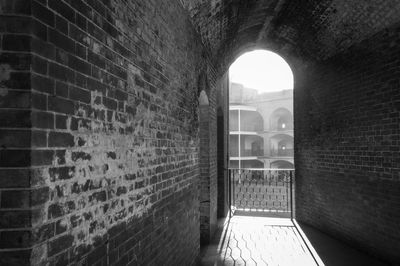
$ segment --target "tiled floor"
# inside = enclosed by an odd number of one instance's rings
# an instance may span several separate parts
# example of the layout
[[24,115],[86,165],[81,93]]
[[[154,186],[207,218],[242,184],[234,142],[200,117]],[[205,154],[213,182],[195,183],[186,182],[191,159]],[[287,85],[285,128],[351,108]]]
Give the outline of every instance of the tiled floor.
[[211,245],[204,252],[202,263],[204,265],[284,265],[290,266],[297,265],[317,265],[297,230],[294,226],[290,219],[257,217],[234,216],[226,226],[218,242]]
[[370,265],[377,266],[386,265],[381,262],[342,243],[308,226],[296,224],[296,228],[290,219],[284,218],[253,217],[249,216],[233,216],[230,221],[226,221],[224,225],[220,225],[220,230],[211,244],[206,247],[202,248],[202,252],[201,265],[206,266],[229,265],[240,265],[307,266],[323,265],[330,266],[365,266]]

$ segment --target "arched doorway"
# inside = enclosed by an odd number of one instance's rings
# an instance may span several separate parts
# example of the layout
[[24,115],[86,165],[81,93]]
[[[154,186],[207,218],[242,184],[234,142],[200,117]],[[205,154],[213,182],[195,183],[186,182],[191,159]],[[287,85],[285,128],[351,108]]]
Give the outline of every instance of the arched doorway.
[[270,125],[271,129],[273,129],[277,131],[282,131],[293,130],[293,117],[292,113],[286,108],[284,107],[280,107],[273,111],[273,112],[270,117]]
[[231,205],[234,211],[261,211],[267,213],[279,213],[286,217],[292,213],[292,179],[294,175],[293,142],[293,75],[289,66],[283,58],[276,54],[265,50],[258,50],[241,55],[231,66],[229,72],[229,167],[231,187]]

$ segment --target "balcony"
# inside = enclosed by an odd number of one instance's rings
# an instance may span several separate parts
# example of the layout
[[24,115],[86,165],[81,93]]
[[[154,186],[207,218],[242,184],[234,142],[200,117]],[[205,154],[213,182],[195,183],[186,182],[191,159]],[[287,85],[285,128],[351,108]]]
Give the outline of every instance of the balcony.
[[294,150],[292,149],[281,149],[277,150],[272,150],[271,153],[271,157],[293,157],[294,155]]
[[249,159],[250,158],[255,159],[259,156],[263,156],[264,154],[263,145],[264,147],[263,138],[253,135],[232,135],[231,133],[229,141],[229,153],[230,157]]
[[241,152],[241,157],[252,157],[263,156],[264,154],[264,150],[259,149],[259,150],[246,149]]
[[229,114],[229,128],[230,132],[243,132],[253,134],[263,131],[264,120],[260,113],[254,107],[246,106],[231,106]]
[[231,194],[232,196],[231,203],[233,211],[246,212],[254,212],[267,214],[282,217],[291,217],[292,213],[292,181],[294,174],[293,170],[254,169],[253,169],[230,169],[229,173],[231,184]]

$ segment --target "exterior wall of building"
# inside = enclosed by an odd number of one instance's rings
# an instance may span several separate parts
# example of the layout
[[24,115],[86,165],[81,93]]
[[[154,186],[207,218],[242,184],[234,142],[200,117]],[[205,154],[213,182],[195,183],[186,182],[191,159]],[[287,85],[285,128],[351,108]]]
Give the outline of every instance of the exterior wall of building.
[[331,59],[317,63],[311,67],[299,71],[295,83],[295,108],[296,210],[298,219],[325,231],[336,237],[347,241],[357,247],[378,255],[383,259],[390,260],[396,265],[400,262],[399,250],[400,228],[400,141],[400,71],[399,64],[400,44],[399,26],[378,33]]
[[257,90],[248,88],[246,88],[241,84],[230,82],[229,87],[230,85],[229,96],[229,103],[241,103],[249,101],[252,101],[257,95]]
[[[277,92],[258,94],[256,90],[245,88],[242,84],[231,83],[230,98],[230,145],[231,167],[239,167],[239,148],[240,150],[240,158],[243,162],[241,167],[260,168],[272,168],[276,167],[281,168],[278,162],[285,161],[285,168],[293,168],[294,163],[293,156],[293,90],[288,90]],[[278,125],[281,121],[285,121],[284,129]],[[239,120],[239,108],[240,110],[240,123]],[[286,151],[281,151],[283,146]],[[240,138],[240,148],[239,145],[239,136]],[[239,127],[241,132],[235,132],[239,130]]]
[[[0,176],[0,265],[126,265],[130,263],[145,265],[190,265],[195,263],[200,248],[199,189],[199,136],[198,103],[200,76],[205,76],[208,84],[210,135],[216,136],[216,76],[187,13],[178,1],[99,1],[64,0],[50,1],[37,0],[25,1],[1,1],[0,107],[1,143]],[[216,220],[217,195],[216,138],[210,138],[208,172],[206,186],[210,187],[209,199],[210,203],[209,220]]]

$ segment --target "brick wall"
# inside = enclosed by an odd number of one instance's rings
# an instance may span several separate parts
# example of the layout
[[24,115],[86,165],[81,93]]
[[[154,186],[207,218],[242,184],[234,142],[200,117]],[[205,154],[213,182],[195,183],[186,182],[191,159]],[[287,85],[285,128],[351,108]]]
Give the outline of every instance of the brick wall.
[[[1,193],[0,212],[6,219],[1,219],[1,265],[77,265],[125,265],[129,262],[150,265],[189,265],[195,262],[199,253],[200,234],[198,186],[199,170],[198,76],[203,69],[207,70],[209,85],[211,132],[216,131],[215,93],[216,79],[200,41],[179,1],[73,0],[43,0],[21,1],[2,1],[0,72],[1,169],[0,184]],[[212,196],[216,207],[216,142],[210,141],[210,175],[215,181]]]
[[350,49],[326,61],[317,63],[297,75],[295,94],[295,108],[296,210],[298,219],[321,229],[358,247],[387,260],[400,262],[399,252],[400,224],[400,91],[399,37],[400,27],[385,30],[354,46]]
[[[200,110],[199,114],[200,126],[200,156],[199,161],[200,165],[200,182],[199,187],[200,195],[199,193],[200,205],[200,240],[201,244],[208,244],[210,240],[211,235],[210,220],[210,211],[211,206],[210,199],[210,159],[209,155],[210,149],[210,138],[209,107],[208,98],[206,103],[200,103]],[[204,91],[202,96],[206,95]]]
[[24,1],[2,1],[1,5],[0,32],[0,156],[0,249],[5,251],[0,253],[0,265],[25,265],[29,263],[30,257],[30,248],[33,238],[30,230],[32,212],[29,206],[35,206],[44,202],[42,196],[47,192],[39,189],[31,189],[30,184],[35,181],[31,179],[30,164],[35,159],[31,155],[31,142],[38,143],[43,136],[38,130],[31,130],[32,122],[31,117],[32,95],[30,91],[31,83],[31,77],[30,70],[34,57],[29,53],[31,45],[31,34],[35,29],[34,25],[30,23],[30,5]]
[[[210,83],[207,77],[203,78],[203,85],[199,86],[200,88],[204,88],[201,92],[199,98],[200,107],[199,108],[200,134],[200,180],[199,189],[200,193],[199,197],[200,203],[200,241],[203,246],[209,243],[216,229],[217,223],[218,194],[220,187],[218,186],[217,169],[217,130],[216,101],[217,95],[214,90],[210,90]],[[218,80],[217,84],[222,84],[222,82]],[[217,91],[222,90],[218,86]],[[210,96],[210,99],[207,95],[207,92]]]
[[229,82],[228,73],[225,73],[221,81],[221,87],[218,91],[217,98],[217,140],[218,149],[217,147],[218,156],[217,154],[218,162],[218,182],[217,186],[218,190],[218,204],[217,213],[219,218],[226,218],[229,210],[229,203],[228,170],[227,172],[228,164],[228,135],[227,133],[229,129],[228,112],[229,107],[228,98]]
[[210,226],[210,236],[213,236],[217,226],[218,192],[219,189],[223,189],[223,187],[218,187],[218,157],[217,124],[217,91],[222,90],[221,85],[223,81],[215,72],[210,72],[210,86],[217,88],[210,91],[210,98],[209,96],[210,104],[209,114],[210,128],[209,132],[210,136],[209,148],[210,174]]

